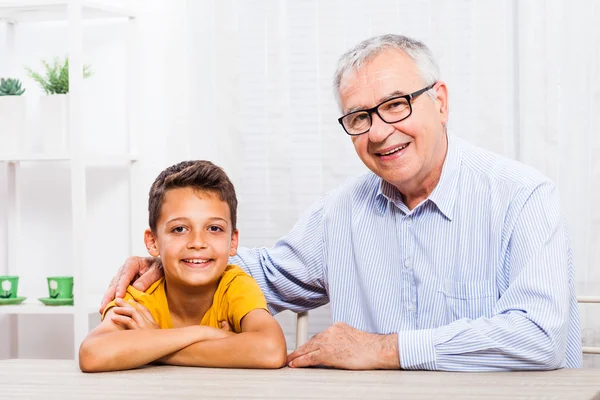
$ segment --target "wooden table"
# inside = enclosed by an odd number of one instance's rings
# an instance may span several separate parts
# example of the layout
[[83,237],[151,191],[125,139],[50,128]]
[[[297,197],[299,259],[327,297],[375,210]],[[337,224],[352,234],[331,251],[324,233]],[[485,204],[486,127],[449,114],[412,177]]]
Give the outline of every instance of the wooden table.
[[0,397],[5,400],[28,399],[125,399],[129,400],[144,399],[368,399],[501,399],[600,399],[600,369],[561,370],[545,372],[478,373],[460,373],[405,371],[346,371],[326,369],[237,370],[155,366],[131,371],[93,374],[81,373],[74,361],[54,360],[1,360],[0,365]]

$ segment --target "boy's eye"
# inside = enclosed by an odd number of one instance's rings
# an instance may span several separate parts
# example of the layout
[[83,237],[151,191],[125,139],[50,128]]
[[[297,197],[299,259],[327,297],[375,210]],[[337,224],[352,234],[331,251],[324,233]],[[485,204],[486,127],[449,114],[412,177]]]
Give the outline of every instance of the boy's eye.
[[171,231],[174,233],[181,233],[185,232],[185,228],[181,226],[178,226],[174,228]]
[[214,232],[219,232],[224,231],[221,227],[217,226],[210,226],[209,229],[209,231]]

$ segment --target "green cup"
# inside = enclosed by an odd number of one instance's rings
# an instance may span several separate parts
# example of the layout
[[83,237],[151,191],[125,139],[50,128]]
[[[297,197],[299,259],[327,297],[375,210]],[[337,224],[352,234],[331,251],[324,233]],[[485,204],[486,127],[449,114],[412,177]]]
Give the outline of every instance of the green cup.
[[56,276],[52,277],[47,277],[48,287],[49,293],[49,297],[53,299],[69,299],[73,297],[73,277],[67,276]]
[[19,276],[0,276],[0,299],[16,298],[17,296],[18,284]]

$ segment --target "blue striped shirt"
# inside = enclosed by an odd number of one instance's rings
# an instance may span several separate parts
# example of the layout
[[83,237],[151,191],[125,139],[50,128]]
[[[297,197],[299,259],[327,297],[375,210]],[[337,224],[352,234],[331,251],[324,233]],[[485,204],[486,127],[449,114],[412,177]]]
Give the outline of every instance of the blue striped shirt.
[[578,309],[574,289],[573,259],[555,184],[534,169],[470,145],[458,138],[449,135],[448,150],[439,182],[429,197],[412,210],[408,209],[395,188],[371,172],[359,177],[326,194],[306,212],[289,234],[278,241],[273,248],[240,249],[232,261],[244,267],[256,280],[263,290],[272,312],[288,309],[298,312],[312,309],[330,302],[332,322],[343,322],[363,331],[382,334],[397,333],[401,368],[408,369],[471,371],[580,367],[582,362],[581,336]]

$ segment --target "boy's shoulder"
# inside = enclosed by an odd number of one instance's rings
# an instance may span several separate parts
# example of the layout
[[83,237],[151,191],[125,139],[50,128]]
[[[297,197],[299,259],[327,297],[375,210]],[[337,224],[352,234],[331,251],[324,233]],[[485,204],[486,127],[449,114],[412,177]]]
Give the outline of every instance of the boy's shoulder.
[[241,320],[250,312],[257,309],[263,309],[268,311],[266,300],[258,284],[253,277],[246,273],[243,269],[236,265],[228,265],[223,273],[215,296],[213,305],[222,315],[222,319],[228,320],[232,328],[236,332],[241,332]]
[[258,284],[250,274],[246,273],[241,267],[231,264],[226,267],[219,283],[216,296],[221,297],[226,302],[235,302],[237,300],[247,301],[251,303],[257,301],[261,304],[266,302],[264,296]]
[[256,284],[252,277],[241,268],[237,265],[233,264],[229,264],[226,268],[221,276],[219,286],[230,286],[231,284],[240,285]]

